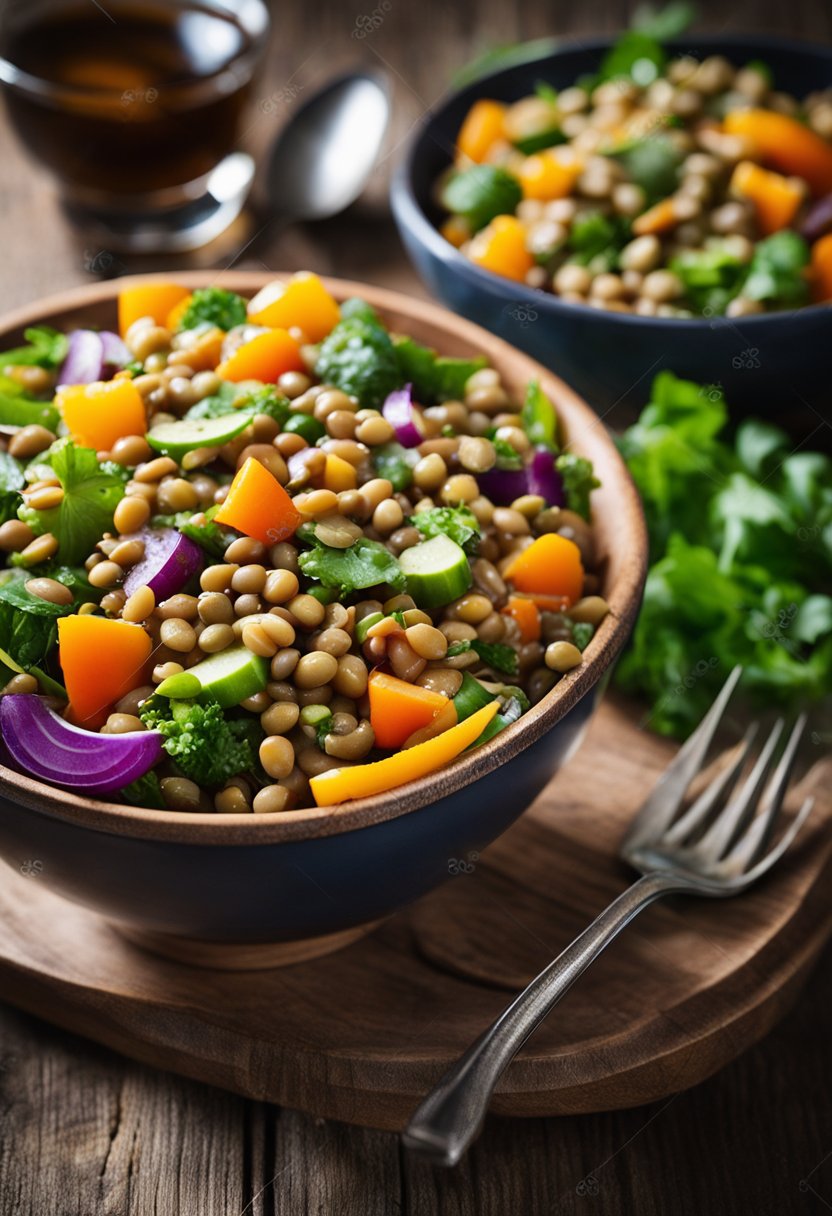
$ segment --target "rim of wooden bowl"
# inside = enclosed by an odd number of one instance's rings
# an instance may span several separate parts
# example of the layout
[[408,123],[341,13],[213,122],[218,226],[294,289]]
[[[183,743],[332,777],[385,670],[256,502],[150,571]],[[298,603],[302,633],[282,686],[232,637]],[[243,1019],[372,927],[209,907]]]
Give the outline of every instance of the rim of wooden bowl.
[[[588,646],[584,664],[566,675],[537,705],[484,746],[419,781],[332,808],[310,808],[262,815],[182,812],[141,808],[113,803],[62,790],[0,765],[0,794],[20,805],[88,828],[122,836],[210,845],[247,845],[307,839],[342,833],[385,822],[430,805],[500,768],[548,732],[598,683],[626,642],[639,607],[647,567],[648,539],[638,493],[600,417],[560,378],[494,335],[432,302],[352,281],[324,278],[325,285],[339,301],[358,294],[376,308],[388,324],[452,355],[485,354],[512,392],[520,390],[535,377],[553,401],[571,450],[591,458],[603,486],[593,495],[593,525],[604,567],[603,591],[611,609]],[[116,326],[116,299],[123,286],[165,278],[159,274],[136,276],[89,285],[44,299],[0,317],[0,340],[11,341],[27,326],[39,323]],[[230,271],[180,273],[170,277],[189,288],[216,284],[249,296],[280,275]]]

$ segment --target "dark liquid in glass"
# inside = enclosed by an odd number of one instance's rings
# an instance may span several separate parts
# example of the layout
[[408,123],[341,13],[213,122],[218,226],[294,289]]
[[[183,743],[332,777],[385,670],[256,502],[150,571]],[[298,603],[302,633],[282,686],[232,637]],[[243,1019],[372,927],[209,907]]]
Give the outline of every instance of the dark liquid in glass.
[[16,67],[55,87],[50,96],[11,86],[5,90],[10,117],[23,144],[61,178],[69,191],[138,195],[180,186],[206,175],[233,147],[250,86],[253,61],[251,37],[230,13],[206,3],[137,3],[126,0],[66,0],[21,18],[3,37],[2,55]]

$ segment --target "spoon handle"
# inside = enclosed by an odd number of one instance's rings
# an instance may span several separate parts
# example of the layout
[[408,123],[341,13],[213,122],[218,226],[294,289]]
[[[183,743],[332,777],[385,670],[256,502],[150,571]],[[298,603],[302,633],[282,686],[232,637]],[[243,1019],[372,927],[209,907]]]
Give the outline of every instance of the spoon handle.
[[667,875],[653,873],[638,880],[619,897],[518,995],[481,1037],[455,1063],[417,1108],[402,1136],[405,1146],[443,1165],[455,1165],[479,1133],[491,1095],[504,1069],[544,1018],[603,950],[637,914],[658,898],[682,886]]

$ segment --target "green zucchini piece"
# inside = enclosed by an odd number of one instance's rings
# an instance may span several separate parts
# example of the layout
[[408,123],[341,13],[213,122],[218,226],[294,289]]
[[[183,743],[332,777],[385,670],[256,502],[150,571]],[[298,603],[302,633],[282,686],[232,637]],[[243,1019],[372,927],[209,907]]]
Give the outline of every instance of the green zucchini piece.
[[472,584],[472,575],[468,559],[463,549],[446,535],[441,534],[404,551],[399,559],[400,566],[407,579],[407,590],[419,608],[429,610],[446,605],[465,593]]

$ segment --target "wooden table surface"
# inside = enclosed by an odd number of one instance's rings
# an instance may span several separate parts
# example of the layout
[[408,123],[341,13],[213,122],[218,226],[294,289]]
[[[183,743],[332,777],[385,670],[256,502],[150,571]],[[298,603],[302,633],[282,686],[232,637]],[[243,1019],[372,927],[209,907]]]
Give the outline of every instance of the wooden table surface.
[[[307,1213],[365,1216],[570,1216],[574,1213],[775,1216],[832,1212],[832,1052],[828,1027],[832,997],[832,953],[827,952],[794,1012],[763,1042],[706,1084],[656,1107],[569,1119],[515,1121],[493,1118],[465,1163],[451,1174],[406,1159],[393,1136],[316,1120],[301,1113],[260,1105],[138,1066],[13,1010],[0,1007],[0,1213],[4,1216],[295,1216]],[[336,0],[286,0],[275,7],[275,36],[262,96],[248,136],[255,148],[265,148],[288,112],[330,74],[362,61],[388,71],[394,88],[395,123],[387,154],[364,200],[342,219],[272,237],[267,229],[239,258],[234,250],[210,250],[203,263],[278,270],[304,267],[423,293],[400,248],[385,203],[387,175],[410,128],[443,93],[457,66],[489,47],[552,34],[598,34],[625,24],[630,6],[622,0],[510,4],[503,0],[425,0],[413,6],[394,0],[343,5]],[[75,237],[67,230],[47,179],[24,159],[4,122],[0,124],[0,282],[3,309],[88,280],[91,272],[141,268]],[[823,0],[700,0],[701,28],[763,29],[781,34],[832,40],[832,8]],[[363,39],[355,36],[362,15],[378,18],[377,28]]]

